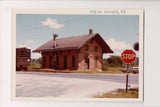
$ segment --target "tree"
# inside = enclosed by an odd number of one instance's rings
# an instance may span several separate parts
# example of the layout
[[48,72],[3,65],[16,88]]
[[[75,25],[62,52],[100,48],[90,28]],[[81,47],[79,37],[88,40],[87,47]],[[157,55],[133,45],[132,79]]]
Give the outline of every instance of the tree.
[[110,67],[122,67],[123,62],[122,61],[120,56],[112,56],[114,55],[110,56],[111,57],[107,59],[107,63],[108,62]]
[[[108,71],[109,67],[124,67],[125,69],[126,65],[121,59],[121,56],[115,56],[113,55],[108,58],[104,59],[103,60],[103,64],[102,68],[104,71]],[[139,64],[139,58],[137,57],[135,62],[130,65],[132,66],[138,66]]]

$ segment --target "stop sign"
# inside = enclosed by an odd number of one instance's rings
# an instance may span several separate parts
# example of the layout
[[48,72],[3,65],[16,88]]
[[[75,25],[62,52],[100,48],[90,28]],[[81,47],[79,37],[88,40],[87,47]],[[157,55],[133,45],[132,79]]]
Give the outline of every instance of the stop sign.
[[124,63],[129,64],[133,63],[136,59],[136,53],[132,50],[127,50],[129,49],[125,50],[126,51],[122,52],[121,57],[121,59]]

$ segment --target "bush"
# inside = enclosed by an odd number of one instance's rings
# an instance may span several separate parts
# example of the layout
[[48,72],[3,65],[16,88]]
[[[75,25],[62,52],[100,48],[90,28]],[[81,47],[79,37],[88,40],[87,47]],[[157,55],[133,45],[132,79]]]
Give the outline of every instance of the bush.
[[102,69],[104,71],[108,71],[109,69],[109,67],[107,66],[103,66]]

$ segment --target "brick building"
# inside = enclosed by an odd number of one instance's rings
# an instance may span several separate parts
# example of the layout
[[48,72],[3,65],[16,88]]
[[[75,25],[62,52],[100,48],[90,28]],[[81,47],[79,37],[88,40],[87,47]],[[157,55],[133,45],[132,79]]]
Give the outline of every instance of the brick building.
[[42,68],[48,68],[61,69],[78,70],[82,71],[87,70],[102,70],[102,61],[103,53],[113,53],[113,52],[107,44],[98,33],[92,33],[92,30],[89,30],[89,34],[80,36],[71,37],[56,39],[57,35],[54,35],[54,39],[46,43],[35,50],[32,52],[37,52],[42,54]]

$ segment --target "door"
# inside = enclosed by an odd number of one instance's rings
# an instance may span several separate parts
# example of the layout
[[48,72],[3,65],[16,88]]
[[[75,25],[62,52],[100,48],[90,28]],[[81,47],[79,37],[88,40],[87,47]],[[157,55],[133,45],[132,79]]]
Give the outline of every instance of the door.
[[85,68],[84,66],[85,70],[88,70],[89,68],[89,59],[86,55],[85,60],[85,65],[84,63]]

